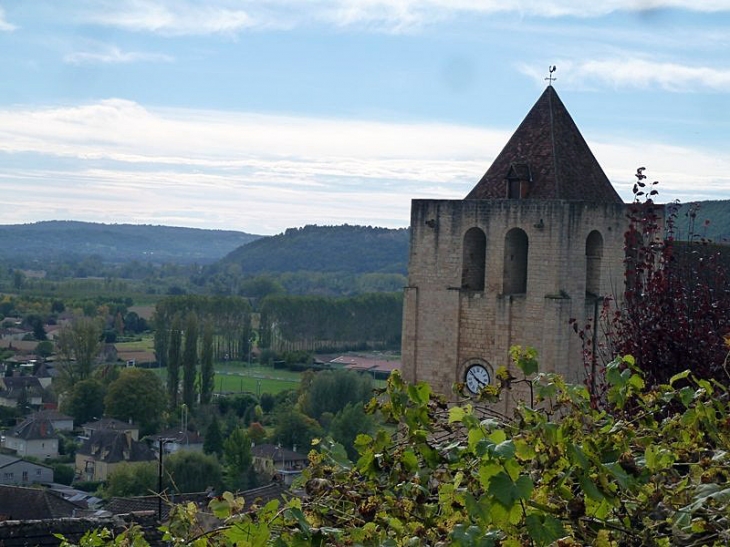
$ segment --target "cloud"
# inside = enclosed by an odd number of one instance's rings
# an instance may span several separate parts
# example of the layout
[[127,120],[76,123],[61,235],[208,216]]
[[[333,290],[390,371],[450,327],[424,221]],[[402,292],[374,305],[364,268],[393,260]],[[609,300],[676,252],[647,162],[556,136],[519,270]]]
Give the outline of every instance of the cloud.
[[[241,230],[257,233],[276,233],[289,227],[315,223],[407,226],[411,199],[461,199],[474,186],[511,134],[508,130],[436,123],[392,123],[360,120],[266,115],[208,110],[149,109],[129,100],[111,99],[90,104],[43,108],[8,108],[0,110],[0,156],[5,167],[0,175],[0,192],[5,198],[4,223],[60,218],[110,222],[151,223]],[[646,164],[649,176],[660,180],[663,200],[728,199],[730,159],[724,154],[654,142],[604,139],[590,140],[593,151],[624,199],[630,200],[634,170]],[[28,194],[34,196],[32,209],[27,207]]]
[[0,6],[0,31],[10,32],[16,30],[16,26],[7,22],[4,11]]
[[84,17],[87,21],[102,25],[120,28],[131,31],[148,32],[171,36],[188,35],[233,34],[256,25],[247,11],[241,7],[228,8],[227,4],[244,5],[248,2],[193,2],[182,0],[107,0],[90,4],[91,8],[85,10]]
[[90,104],[65,107],[0,110],[0,151],[6,167],[0,177],[0,194],[13,194],[5,210],[26,215],[24,222],[32,220],[17,187],[27,194],[42,196],[34,204],[32,214],[57,219],[53,211],[74,211],[75,218],[122,222],[140,222],[240,229],[257,233],[274,233],[287,227],[312,223],[351,223],[404,226],[408,223],[410,199],[463,197],[490,162],[489,150],[498,149],[508,136],[507,132],[433,123],[406,124],[179,109],[147,109],[134,102],[112,99]]
[[[680,92],[701,91],[726,92],[730,84],[730,68],[716,68],[705,66],[689,66],[676,63],[662,62],[633,58],[619,59],[591,60],[580,62],[561,60],[555,61],[558,68],[564,68],[557,73],[562,85],[575,88],[605,87],[643,89],[660,88],[667,91]],[[543,86],[545,74],[526,64],[521,64],[517,68]]]
[[65,63],[78,65],[87,64],[119,64],[141,62],[171,62],[174,60],[171,56],[163,54],[132,51],[126,52],[115,46],[107,45],[101,45],[96,47],[96,51],[79,51],[65,55],[63,59]]
[[88,4],[84,16],[86,20],[99,24],[133,31],[158,33],[165,35],[196,35],[215,34],[234,35],[244,30],[260,28],[286,28],[314,24],[326,24],[341,28],[352,27],[371,31],[398,33],[411,31],[456,17],[471,17],[475,15],[516,14],[522,17],[554,18],[561,17],[594,18],[617,12],[650,14],[662,9],[675,9],[706,13],[730,11],[730,0],[607,0],[600,2],[577,2],[573,0],[271,0],[264,2],[257,0],[210,0],[204,3],[187,0],[108,0]]
[[671,145],[659,142],[611,142],[601,141],[590,145],[609,178],[625,200],[632,200],[631,189],[635,181],[634,174],[636,168],[644,165],[647,169],[646,174],[650,179],[659,181],[659,202],[670,202],[678,199],[683,202],[705,200],[730,199],[730,158],[723,154],[682,146]]
[[449,156],[460,159],[478,154],[493,142],[503,142],[507,135],[503,132],[435,123],[388,123],[371,121],[253,114],[207,110],[147,109],[135,102],[119,99],[110,99],[88,104],[66,107],[0,110],[0,149],[9,152],[41,152],[61,156],[112,158],[133,163],[145,158],[152,162],[228,167],[254,157],[287,158],[341,158],[394,160],[406,157],[421,159]]

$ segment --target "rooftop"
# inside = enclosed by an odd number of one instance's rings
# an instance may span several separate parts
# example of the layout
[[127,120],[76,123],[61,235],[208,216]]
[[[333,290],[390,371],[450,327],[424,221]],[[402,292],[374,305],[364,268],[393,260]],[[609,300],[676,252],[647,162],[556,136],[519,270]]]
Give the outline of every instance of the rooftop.
[[[554,88],[548,86],[479,182],[466,197],[466,199],[502,199],[518,197],[526,199],[583,201],[591,202],[622,203],[622,200],[609,181]],[[523,184],[519,191],[520,195],[511,195],[510,180]]]

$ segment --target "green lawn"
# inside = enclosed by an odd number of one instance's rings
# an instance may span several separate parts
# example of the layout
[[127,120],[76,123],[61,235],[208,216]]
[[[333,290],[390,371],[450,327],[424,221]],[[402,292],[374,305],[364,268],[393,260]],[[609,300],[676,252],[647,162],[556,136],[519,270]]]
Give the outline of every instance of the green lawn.
[[[267,392],[273,394],[290,389],[297,389],[301,378],[301,373],[284,370],[276,370],[270,367],[264,367],[256,365],[249,366],[239,363],[215,363],[215,377],[214,392],[219,393],[232,393],[249,392],[259,395]],[[166,369],[157,368],[151,370],[157,374],[165,381],[166,377]]]
[[227,364],[215,364],[215,392],[251,392],[258,395],[267,392],[273,394],[286,390],[297,388],[301,377],[300,373],[283,370],[276,370],[272,368],[253,365],[249,367],[246,365],[225,363]]
[[119,342],[114,345],[118,351],[145,351],[154,352],[154,340],[153,336],[149,335],[147,336],[143,336],[141,340],[132,342]]
[[[219,362],[214,364],[215,372],[215,378],[214,389],[215,393],[236,393],[247,392],[259,395],[263,393],[275,394],[286,390],[298,388],[302,373],[255,364],[249,365],[244,362],[231,362],[223,363]],[[166,379],[166,369],[152,369],[164,382]],[[373,387],[379,388],[385,387],[386,383],[384,380],[373,380]]]

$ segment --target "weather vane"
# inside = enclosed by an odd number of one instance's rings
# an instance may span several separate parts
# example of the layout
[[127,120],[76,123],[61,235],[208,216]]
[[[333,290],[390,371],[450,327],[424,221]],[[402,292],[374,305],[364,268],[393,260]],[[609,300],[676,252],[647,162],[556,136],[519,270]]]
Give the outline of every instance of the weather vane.
[[553,74],[556,70],[558,68],[555,65],[549,66],[549,76],[544,79],[549,82],[549,86],[551,86],[553,81],[554,81],[558,78],[554,77],[553,78]]

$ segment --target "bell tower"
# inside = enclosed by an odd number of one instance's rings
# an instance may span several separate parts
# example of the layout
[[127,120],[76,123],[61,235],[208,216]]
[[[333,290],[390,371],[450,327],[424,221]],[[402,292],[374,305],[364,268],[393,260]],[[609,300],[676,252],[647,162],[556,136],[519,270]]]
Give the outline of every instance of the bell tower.
[[498,366],[511,366],[508,350],[513,344],[537,348],[541,369],[561,373],[570,381],[580,381],[585,377],[581,341],[570,324],[571,317],[583,322],[594,317],[602,295],[613,294],[623,285],[624,233],[627,225],[626,207],[601,168],[554,88],[549,85],[478,183],[463,200],[413,200],[411,210],[411,236],[408,285],[405,290],[402,349],[403,376],[408,381],[428,381],[437,392],[449,395],[455,382],[466,382],[467,388],[494,381],[494,372]]

